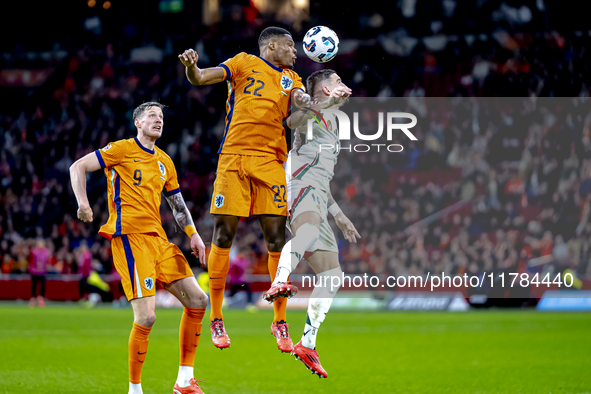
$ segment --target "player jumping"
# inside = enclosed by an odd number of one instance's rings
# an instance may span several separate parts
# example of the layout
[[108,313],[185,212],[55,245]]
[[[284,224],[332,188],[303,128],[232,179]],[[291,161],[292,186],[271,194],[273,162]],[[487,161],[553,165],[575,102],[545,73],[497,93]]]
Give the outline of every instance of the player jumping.
[[178,247],[168,241],[162,225],[159,210],[163,193],[170,205],[177,223],[190,236],[192,253],[205,265],[205,245],[196,230],[190,213],[181,195],[175,167],[168,155],[155,146],[155,141],[161,136],[164,124],[162,104],[148,101],[135,109],[133,116],[138,133],[136,138],[114,142],[79,159],[70,168],[72,187],[79,205],[78,218],[85,222],[93,222],[93,215],[86,193],[86,173],[104,169],[107,178],[109,219],[100,229],[99,234],[111,240],[114,264],[121,278],[125,293],[133,308],[134,321],[128,343],[129,379],[129,394],[142,394],[141,372],[148,348],[148,337],[155,321],[156,291],[156,279],[184,305],[179,331],[180,341],[180,363],[178,377],[173,389],[174,394],[190,394],[203,393],[193,376],[194,360],[201,333],[202,321],[208,301],[207,296],[200,288],[186,259]]
[[[328,115],[322,116],[317,110],[330,108],[336,109],[345,103],[352,92],[333,70],[326,69],[317,71],[310,75],[306,81],[308,90],[316,100],[312,110],[299,111],[291,115],[287,122],[290,128],[296,129],[294,147],[290,152],[286,172],[290,191],[289,202],[289,213],[290,229],[294,236],[285,246],[281,254],[277,274],[271,287],[263,296],[269,302],[290,297],[298,291],[286,280],[307,251],[312,253],[307,259],[317,276],[317,283],[326,283],[326,286],[316,286],[312,293],[309,303],[305,328],[301,341],[295,345],[292,353],[317,375],[326,378],[328,375],[321,365],[315,348],[317,331],[329,310],[338,287],[332,287],[330,278],[334,276],[341,278],[342,274],[338,258],[338,249],[334,234],[328,222],[328,211],[332,214],[338,227],[343,231],[345,239],[355,243],[360,236],[351,221],[346,217],[332,197],[329,183],[332,178],[340,147],[336,119]],[[317,118],[313,128],[313,139],[302,145],[299,133],[306,133],[307,127],[303,127],[311,117]]]
[[[198,54],[190,48],[178,57],[186,68],[187,79],[194,85],[206,85],[227,81],[228,91],[226,126],[222,142],[218,152],[220,154],[212,199],[211,212],[215,218],[211,253],[208,258],[211,302],[210,327],[213,344],[220,349],[228,348],[231,344],[223,322],[222,306],[226,279],[229,268],[229,254],[240,218],[257,215],[266,240],[269,253],[268,267],[270,275],[274,279],[282,249],[285,243],[285,235],[287,207],[285,174],[283,164],[287,158],[287,149],[283,121],[288,115],[291,99],[298,108],[309,104],[310,98],[305,92],[301,79],[291,68],[295,63],[297,51],[290,33],[283,28],[271,27],[263,31],[258,40],[260,57],[243,53],[227,60],[216,67],[201,69],[197,66]],[[286,300],[281,299],[274,302],[274,319],[270,330],[276,338],[278,348],[285,353],[294,350],[286,321]]]

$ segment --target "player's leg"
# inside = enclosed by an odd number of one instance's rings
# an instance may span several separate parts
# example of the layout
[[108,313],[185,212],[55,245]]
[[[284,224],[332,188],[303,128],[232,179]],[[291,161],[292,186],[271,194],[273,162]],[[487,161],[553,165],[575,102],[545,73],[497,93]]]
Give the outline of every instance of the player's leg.
[[38,295],[37,300],[39,307],[44,308],[45,306],[44,300],[46,289],[46,277],[44,273],[40,278],[41,283],[41,287],[39,297]]
[[34,308],[35,306],[37,287],[37,285],[39,281],[39,277],[36,275],[31,275],[31,297],[29,303],[29,307]]
[[179,370],[176,382],[173,388],[173,394],[198,394],[203,392],[194,378],[194,364],[196,351],[201,336],[202,322],[208,302],[207,296],[199,286],[188,262],[178,247],[164,239],[160,239],[161,256],[156,268],[157,279],[164,284],[165,288],[179,300],[184,307],[179,330],[179,343],[180,353]]
[[222,308],[226,279],[229,268],[229,254],[239,221],[239,217],[248,217],[251,203],[250,182],[244,168],[243,156],[222,154],[219,159],[210,212],[214,215],[214,228],[211,251],[208,260],[209,285],[211,306],[210,321],[210,328],[213,342],[216,347],[223,349],[230,346],[230,340],[225,330],[223,319]]
[[129,387],[128,394],[142,394],[141,379],[141,374],[144,362],[146,358],[149,342],[148,338],[156,319],[155,311],[156,299],[154,295],[149,297],[137,298],[130,301],[134,314],[134,323],[130,335],[128,345]]
[[121,282],[125,293],[132,306],[134,313],[134,321],[128,343],[129,385],[129,394],[142,394],[141,379],[141,371],[147,354],[149,334],[156,318],[155,313],[155,306],[156,302],[155,295],[155,259],[160,250],[154,242],[154,238],[159,238],[140,234],[131,234],[113,238],[112,247],[114,265],[121,278]]
[[221,349],[230,347],[230,340],[225,330],[222,310],[226,281],[229,268],[229,255],[232,244],[239,222],[239,217],[226,215],[214,215],[214,228],[212,246],[208,261],[209,285],[211,307],[210,316],[210,327],[212,339],[215,346]]
[[305,252],[316,242],[319,236],[319,228],[321,223],[320,214],[314,211],[306,211],[298,215],[292,222],[291,226],[294,236],[291,240],[287,242],[283,250],[280,258],[276,276],[272,285],[287,282],[289,276],[295,269],[303,257]]
[[176,394],[191,394],[202,393],[201,389],[194,378],[194,367],[195,355],[198,347],[202,329],[202,322],[208,302],[207,296],[199,286],[193,276],[178,280],[166,285],[165,288],[170,292],[183,304],[184,308],[179,330],[179,339],[180,357],[178,374],[173,391]]
[[[251,179],[252,191],[252,214],[257,215],[266,240],[269,253],[268,264],[269,272],[272,280],[274,279],[282,249],[285,244],[285,237],[287,209],[285,173],[282,162],[274,158],[266,157],[258,157],[250,159],[249,175]],[[271,327],[271,331],[276,338],[278,348],[284,352],[290,352],[294,346],[289,335],[286,320],[287,301],[283,299],[274,303],[274,318]]]
[[[285,229],[286,217],[282,216],[260,215],[259,221],[267,242],[267,246],[269,251],[268,268],[272,282],[275,278],[282,250],[285,244]],[[280,351],[288,353],[293,350],[293,343],[289,335],[286,313],[287,305],[287,298],[278,298],[273,302],[274,312],[274,318],[271,327],[271,333],[275,336],[278,347]]]
[[333,299],[341,285],[342,273],[338,260],[338,253],[333,251],[326,251],[320,250],[315,252],[307,258],[310,265],[316,274],[316,285],[312,293],[309,303],[304,331],[302,338],[294,347],[293,354],[303,362],[307,368],[320,377],[326,378],[328,375],[321,365],[318,354],[316,350],[316,338],[318,331],[328,312],[332,303]]
[[267,301],[272,301],[281,297],[291,297],[297,292],[297,288],[293,285],[287,283],[288,277],[295,268],[305,253],[317,240],[319,236],[319,227],[321,222],[322,212],[320,205],[323,204],[322,199],[322,195],[317,192],[315,188],[303,182],[293,181],[288,186],[288,195],[290,196],[289,209],[291,223],[290,229],[294,236],[283,248],[279,263],[278,271],[271,287],[263,296]]

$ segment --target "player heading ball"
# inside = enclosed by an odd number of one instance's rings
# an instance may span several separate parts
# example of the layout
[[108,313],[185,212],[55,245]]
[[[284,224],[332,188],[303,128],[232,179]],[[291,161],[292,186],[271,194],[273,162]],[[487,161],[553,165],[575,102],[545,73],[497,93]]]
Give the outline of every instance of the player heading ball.
[[[286,216],[287,212],[286,183],[283,163],[287,160],[287,150],[283,120],[287,117],[291,102],[300,107],[306,107],[310,101],[300,78],[291,68],[295,64],[297,51],[292,36],[286,29],[270,27],[262,31],[258,41],[260,56],[244,53],[240,53],[212,68],[200,69],[197,64],[198,54],[191,48],[178,56],[185,67],[188,80],[195,85],[206,85],[227,81],[228,91],[226,125],[221,145],[218,151],[220,155],[210,212],[214,215],[214,229],[211,252],[209,258],[209,272],[211,305],[210,326],[213,345],[221,349],[228,348],[231,343],[223,322],[222,305],[226,279],[229,268],[229,254],[240,218],[257,215],[266,240],[269,253],[268,267],[272,280],[275,276],[280,255],[285,242]],[[270,330],[276,338],[278,348],[284,352],[291,352],[293,348],[286,321],[286,299],[274,302],[274,318]]]

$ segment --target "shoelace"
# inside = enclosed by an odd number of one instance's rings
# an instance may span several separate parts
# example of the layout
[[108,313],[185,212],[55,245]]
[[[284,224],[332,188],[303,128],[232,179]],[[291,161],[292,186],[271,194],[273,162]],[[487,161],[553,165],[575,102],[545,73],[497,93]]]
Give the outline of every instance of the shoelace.
[[214,332],[216,336],[220,336],[224,334],[223,323],[221,322],[215,322],[213,325]]
[[291,329],[293,328],[286,323],[282,323],[284,324],[277,324],[277,327],[281,337],[285,338],[289,338],[289,335],[287,329]]

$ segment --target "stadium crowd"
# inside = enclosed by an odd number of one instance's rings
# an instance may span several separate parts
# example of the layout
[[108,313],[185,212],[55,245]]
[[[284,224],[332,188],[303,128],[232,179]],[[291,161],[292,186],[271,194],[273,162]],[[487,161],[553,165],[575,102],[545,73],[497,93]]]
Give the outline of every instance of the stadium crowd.
[[[344,272],[353,273],[424,274],[428,272],[475,273],[497,269],[526,270],[526,262],[536,257],[553,256],[554,267],[571,267],[580,277],[591,276],[591,159],[589,84],[588,32],[556,33],[538,25],[538,30],[505,21],[503,34],[488,33],[469,38],[431,26],[426,33],[400,27],[387,32],[383,24],[360,16],[361,38],[348,37],[344,30],[335,29],[343,39],[342,54],[327,66],[335,69],[358,97],[407,97],[407,106],[430,120],[430,127],[419,131],[417,142],[405,143],[404,153],[353,154],[342,151],[333,183],[333,195],[363,236],[359,244],[347,244],[337,230]],[[191,87],[176,54],[189,47],[197,48],[202,66],[213,66],[240,51],[254,52],[259,25],[239,9],[231,18],[211,27],[191,26],[190,35],[178,36],[142,25],[122,24],[120,35],[100,35],[88,28],[52,49],[66,51],[68,56],[30,59],[26,54],[27,47],[10,48],[10,55],[0,59],[1,68],[53,68],[53,72],[41,88],[1,88],[12,91],[17,99],[0,112],[0,257],[2,273],[28,273],[35,247],[48,249],[47,271],[56,274],[80,273],[90,251],[92,268],[100,273],[112,273],[110,242],[97,235],[98,227],[107,221],[105,177],[100,171],[89,176],[89,196],[95,216],[93,224],[76,221],[76,204],[69,182],[69,166],[80,157],[113,141],[136,136],[131,113],[138,104],[152,99],[166,104],[165,129],[158,146],[168,153],[177,166],[181,188],[203,240],[210,240],[214,222],[209,209],[219,146],[224,128],[226,88],[222,86]],[[266,250],[257,220],[247,219],[240,224],[231,258],[250,260],[249,273],[266,274]],[[411,34],[438,34],[447,39],[440,47],[420,38],[406,57],[401,55],[389,45]],[[180,246],[194,265],[186,235],[175,227],[169,207],[162,208],[163,225],[172,242]],[[445,114],[423,96],[459,97]],[[458,208],[423,227],[407,227],[453,204]],[[303,77],[322,66],[300,56],[295,68]],[[471,96],[532,97],[513,101],[469,100]],[[296,42],[314,22],[314,18],[294,31]],[[535,97],[580,97],[547,102]],[[381,40],[368,44],[365,38],[377,33]],[[296,273],[310,269],[302,263]]]

